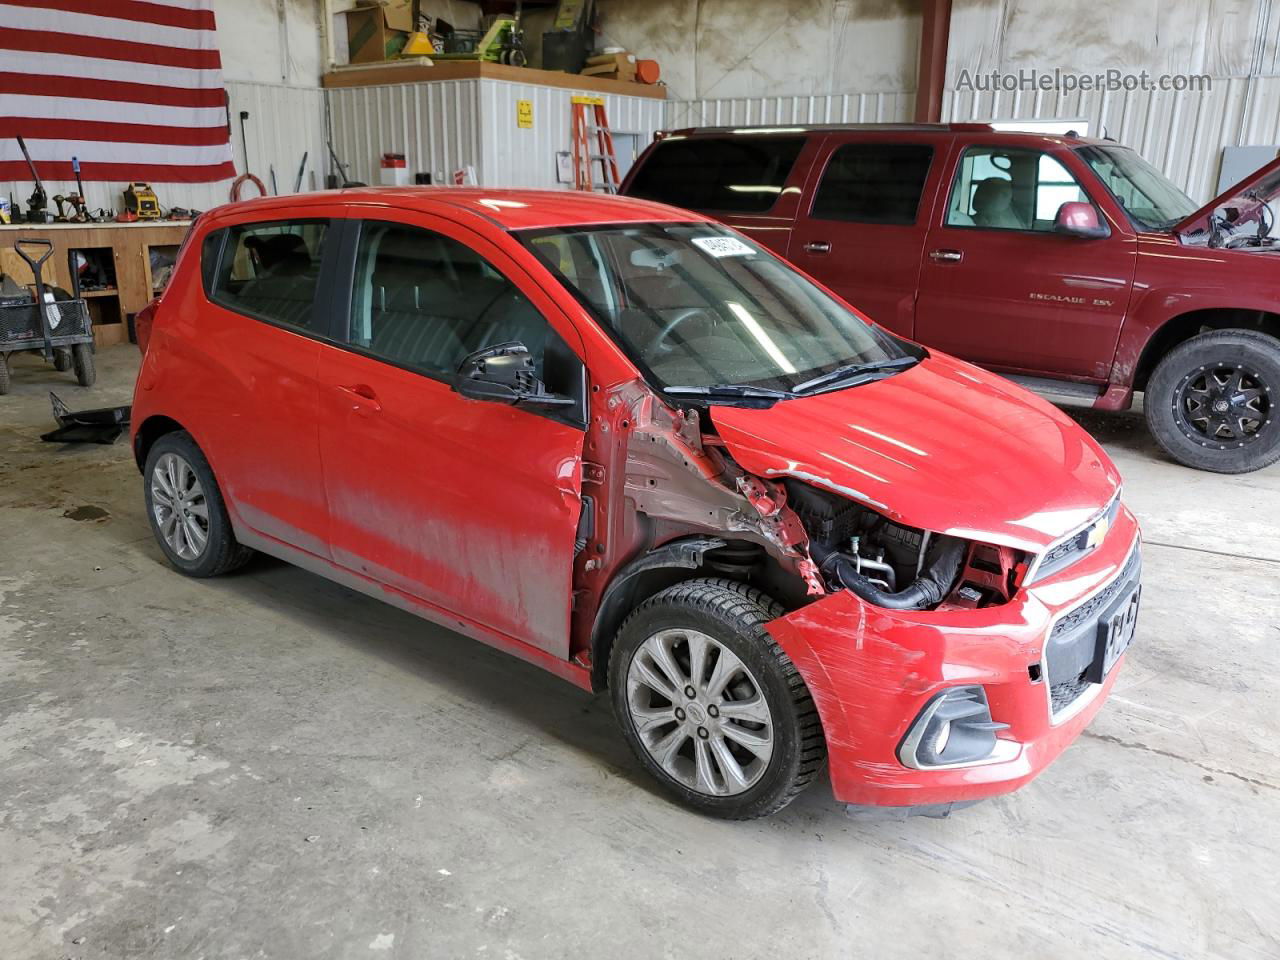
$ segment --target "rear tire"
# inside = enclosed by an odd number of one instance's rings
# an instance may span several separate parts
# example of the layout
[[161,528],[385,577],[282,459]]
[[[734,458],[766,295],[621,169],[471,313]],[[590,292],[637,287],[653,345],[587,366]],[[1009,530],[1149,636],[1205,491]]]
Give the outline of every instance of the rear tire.
[[96,381],[96,365],[91,345],[86,343],[79,343],[72,346],[72,362],[79,385],[86,388],[93,386]]
[[73,362],[70,351],[65,348],[56,348],[54,351],[53,364],[56,371],[61,372],[67,372],[72,368]]
[[1144,399],[1146,420],[1157,443],[1177,462],[1197,469],[1228,474],[1252,472],[1280,460],[1280,421],[1275,404],[1280,398],[1280,340],[1259,332],[1233,329],[1201,333],[1173,349],[1158,363],[1148,382]]
[[180,431],[164,435],[155,442],[148,453],[144,470],[144,497],[148,519],[157,541],[172,566],[185,575],[198,578],[217,576],[241,568],[252,556],[254,551],[240,545],[236,539],[217,482],[204,455],[189,434]]
[[609,674],[612,702],[625,738],[642,765],[670,794],[695,811],[727,819],[749,819],[771,815],[787,805],[818,776],[826,761],[826,745],[816,706],[799,672],[763,627],[784,613],[783,608],[760,591],[735,581],[702,579],[675,584],[640,604],[623,623],[611,653]]

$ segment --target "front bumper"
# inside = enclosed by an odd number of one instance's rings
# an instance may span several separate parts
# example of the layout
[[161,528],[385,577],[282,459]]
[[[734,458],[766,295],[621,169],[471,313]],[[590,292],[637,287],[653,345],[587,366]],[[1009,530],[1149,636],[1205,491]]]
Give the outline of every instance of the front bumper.
[[[1123,505],[1104,543],[1072,566],[1023,590],[1005,606],[959,611],[894,611],[872,606],[842,590],[770,623],[767,629],[801,672],[817,704],[826,736],[833,792],[837,801],[859,807],[927,807],[964,804],[1018,789],[1045,769],[1087,726],[1114,686],[1120,662],[1098,683],[1083,682],[1068,692],[1049,639],[1059,620],[1076,627],[1105,609],[1109,600],[1138,577],[1139,530],[1133,516]],[[1009,725],[997,735],[1004,742],[991,760],[951,768],[911,769],[899,760],[898,749],[920,710],[940,691],[961,685],[982,685],[994,720]]]

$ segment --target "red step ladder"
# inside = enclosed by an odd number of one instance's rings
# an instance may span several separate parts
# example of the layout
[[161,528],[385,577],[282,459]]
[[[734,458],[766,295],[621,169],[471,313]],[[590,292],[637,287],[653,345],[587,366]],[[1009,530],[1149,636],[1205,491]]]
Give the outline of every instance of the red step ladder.
[[[582,96],[573,96],[572,101],[572,125],[574,184],[575,189],[593,193],[597,188],[593,178],[594,164],[601,163],[602,181],[598,187],[605,192],[617,193],[620,186],[620,179],[612,137],[608,124],[603,98]],[[596,152],[592,152],[591,139],[594,135]]]

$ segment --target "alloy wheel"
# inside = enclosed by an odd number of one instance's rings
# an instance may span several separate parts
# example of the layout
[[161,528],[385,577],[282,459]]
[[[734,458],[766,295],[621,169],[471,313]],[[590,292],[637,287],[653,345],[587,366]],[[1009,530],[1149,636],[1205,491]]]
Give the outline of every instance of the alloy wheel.
[[627,706],[638,737],[649,755],[673,780],[700,794],[723,797],[743,793],[757,783],[767,770],[775,743],[774,720],[760,684],[741,660],[717,640],[697,630],[667,629],[650,636],[635,652],[627,671]]
[[1175,418],[1183,433],[1190,439],[1202,445],[1224,449],[1243,446],[1256,441],[1272,420],[1271,388],[1257,371],[1235,363],[1222,363],[1201,367],[1184,377],[1175,390]]
[[180,559],[194,561],[203,554],[208,544],[210,531],[208,509],[205,493],[198,477],[188,461],[175,453],[167,453],[157,459],[152,472],[150,488],[153,515],[158,529],[167,544]]

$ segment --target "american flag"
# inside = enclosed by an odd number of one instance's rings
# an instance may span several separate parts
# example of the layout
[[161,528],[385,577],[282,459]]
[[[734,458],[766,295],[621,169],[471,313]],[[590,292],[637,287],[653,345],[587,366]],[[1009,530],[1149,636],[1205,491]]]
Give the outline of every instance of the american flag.
[[211,0],[0,0],[0,181],[26,181],[31,176],[14,137],[22,136],[42,178],[51,181],[73,181],[72,157],[78,158],[84,181],[183,183],[213,182],[235,177]]

